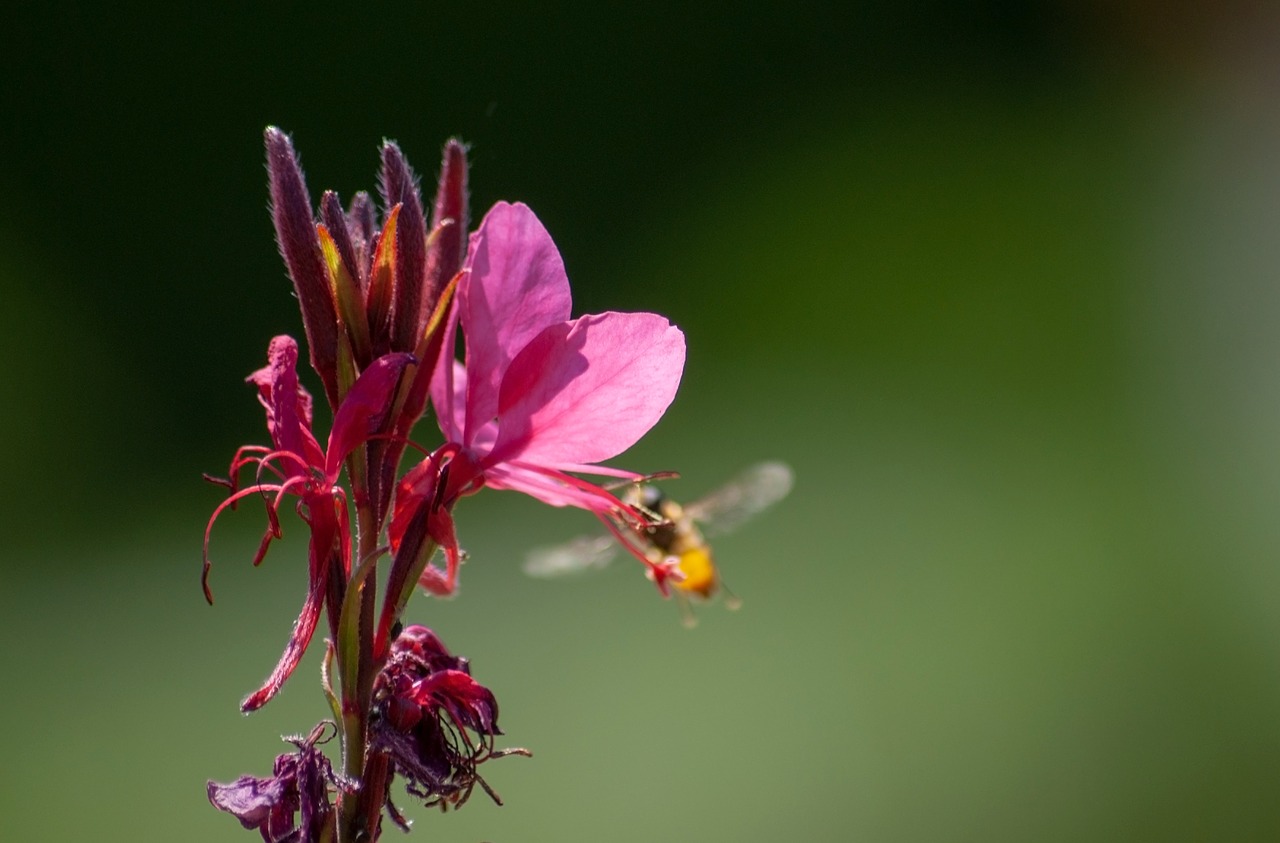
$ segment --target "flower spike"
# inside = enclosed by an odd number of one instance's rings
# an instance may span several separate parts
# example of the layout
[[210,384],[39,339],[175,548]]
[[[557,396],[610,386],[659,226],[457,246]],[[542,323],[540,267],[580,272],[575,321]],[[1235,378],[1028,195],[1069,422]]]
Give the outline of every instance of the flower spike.
[[[685,360],[684,334],[659,314],[610,312],[574,317],[565,263],[545,227],[525,204],[497,203],[469,235],[468,150],[457,138],[445,142],[431,205],[424,204],[416,175],[396,143],[385,139],[379,150],[379,203],[359,191],[346,207],[332,190],[313,207],[291,138],[278,128],[268,126],[264,135],[275,238],[299,300],[309,355],[332,413],[327,437],[316,435],[314,402],[298,377],[299,342],[284,334],[270,340],[266,364],[246,377],[264,411],[270,444],[240,446],[223,478],[205,477],[226,490],[205,526],[202,583],[209,602],[210,539],[216,519],[250,497],[262,500],[267,523],[251,560],[256,567],[283,532],[282,508],[289,506],[307,528],[307,579],[303,604],[268,677],[240,703],[246,714],[269,703],[295,673],[325,616],[328,626],[320,684],[333,715],[277,758],[271,775],[206,786],[211,803],[272,843],[375,843],[388,819],[407,831],[409,823],[389,798],[396,778],[428,807],[457,808],[480,786],[499,806],[502,801],[479,773],[480,763],[527,749],[498,749],[498,700],[429,628],[405,624],[407,603],[419,587],[438,597],[455,596],[463,561],[453,510],[458,501],[485,488],[517,490],[549,505],[591,511],[646,570],[660,591],[700,590],[673,543],[664,558],[651,551],[653,533],[676,530],[677,520],[633,493],[648,476],[601,464],[623,452],[659,421],[674,398]],[[412,438],[430,400],[445,440],[432,451]],[[342,744],[332,764],[318,746],[334,737]],[[417,464],[400,471],[405,449],[418,451]]]

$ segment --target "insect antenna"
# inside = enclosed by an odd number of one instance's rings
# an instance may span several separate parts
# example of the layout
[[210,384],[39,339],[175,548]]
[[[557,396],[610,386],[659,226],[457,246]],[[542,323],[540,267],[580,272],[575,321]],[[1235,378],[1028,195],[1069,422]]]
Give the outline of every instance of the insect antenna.
[[622,480],[610,483],[603,486],[606,490],[613,490],[655,481],[659,480],[676,479],[681,478],[679,472],[673,471],[662,471],[641,476],[632,479]]

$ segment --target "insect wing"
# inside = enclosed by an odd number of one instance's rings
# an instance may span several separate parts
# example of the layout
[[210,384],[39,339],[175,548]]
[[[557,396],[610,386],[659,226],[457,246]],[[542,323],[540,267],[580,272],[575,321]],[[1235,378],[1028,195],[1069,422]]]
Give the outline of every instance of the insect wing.
[[529,552],[522,567],[527,575],[538,578],[552,578],[596,568],[602,568],[614,557],[618,545],[611,537],[607,536],[584,536],[556,546],[537,548]]
[[709,535],[722,534],[734,529],[785,497],[793,486],[793,472],[784,462],[761,462],[747,469],[717,490],[685,507],[685,513],[700,524]]

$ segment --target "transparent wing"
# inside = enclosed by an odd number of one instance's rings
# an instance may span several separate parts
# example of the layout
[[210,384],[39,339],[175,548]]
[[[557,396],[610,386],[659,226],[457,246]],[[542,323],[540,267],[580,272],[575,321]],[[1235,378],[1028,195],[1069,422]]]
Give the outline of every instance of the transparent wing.
[[615,555],[618,545],[610,535],[596,536],[583,536],[559,545],[534,549],[528,553],[522,567],[527,575],[538,578],[551,578],[606,566]]
[[723,486],[704,497],[684,507],[686,513],[703,527],[708,535],[722,534],[734,529],[785,497],[793,486],[793,471],[783,462],[770,461],[756,464],[736,476]]

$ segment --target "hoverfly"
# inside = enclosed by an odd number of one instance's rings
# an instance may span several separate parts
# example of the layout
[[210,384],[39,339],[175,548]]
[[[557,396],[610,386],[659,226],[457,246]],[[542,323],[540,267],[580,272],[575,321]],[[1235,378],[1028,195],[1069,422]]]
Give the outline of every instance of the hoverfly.
[[720,535],[734,529],[785,497],[792,487],[793,473],[787,464],[770,461],[750,467],[713,492],[684,506],[668,496],[653,480],[673,475],[658,475],[627,484],[619,499],[643,513],[648,521],[641,525],[620,522],[615,535],[583,536],[560,545],[536,549],[527,555],[523,568],[531,577],[548,578],[606,566],[619,550],[621,540],[627,542],[629,550],[655,564],[668,560],[681,576],[670,581],[687,626],[694,622],[689,598],[706,600],[723,591],[728,608],[737,608],[741,601],[726,588],[705,536]]

